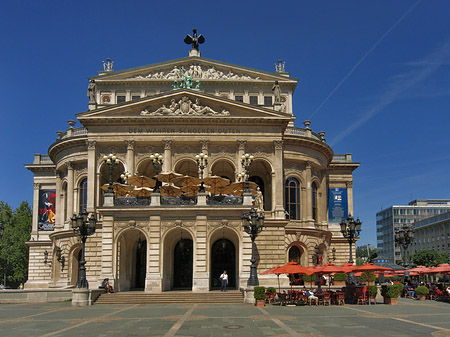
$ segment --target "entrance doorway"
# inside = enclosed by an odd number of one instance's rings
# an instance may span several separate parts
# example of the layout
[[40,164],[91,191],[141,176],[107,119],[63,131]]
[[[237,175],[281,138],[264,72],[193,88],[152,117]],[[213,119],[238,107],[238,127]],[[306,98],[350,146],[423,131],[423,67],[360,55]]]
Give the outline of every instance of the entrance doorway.
[[211,249],[211,264],[210,269],[211,273],[210,282],[210,290],[219,289],[221,285],[219,277],[225,269],[229,275],[228,282],[228,288],[236,288],[236,256],[235,247],[233,243],[227,239],[223,238],[214,242]]
[[136,271],[135,284],[135,288],[140,290],[145,288],[146,268],[146,258],[147,246],[147,242],[148,241],[144,240],[143,241],[139,238],[137,242],[136,251]]
[[181,239],[176,243],[174,250],[173,285],[173,289],[182,290],[192,290],[193,268],[193,241],[190,239]]

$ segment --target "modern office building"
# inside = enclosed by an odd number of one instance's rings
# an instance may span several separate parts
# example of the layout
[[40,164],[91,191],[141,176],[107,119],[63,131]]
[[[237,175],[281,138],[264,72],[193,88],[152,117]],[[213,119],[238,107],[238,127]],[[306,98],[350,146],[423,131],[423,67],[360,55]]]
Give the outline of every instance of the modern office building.
[[[226,269],[229,275],[229,287],[238,289],[246,286],[249,277],[252,252],[251,238],[243,229],[241,217],[254,206],[265,217],[263,230],[256,239],[255,257],[259,272],[294,260],[305,266],[311,265],[318,245],[322,262],[346,263],[349,255],[348,241],[340,233],[340,220],[353,213],[353,172],[360,164],[353,162],[350,154],[336,155],[326,141],[324,132],[314,132],[306,120],[302,128],[294,126],[293,94],[298,82],[285,69],[284,63],[278,62],[273,73],[202,58],[197,45],[193,45],[188,57],[115,72],[116,65],[108,58],[99,74],[89,79],[88,110],[70,117],[66,131],[57,131],[57,138],[45,154],[36,154],[33,163],[25,166],[34,173],[33,225],[29,247],[29,279],[24,287],[71,287],[77,282],[82,244],[70,225],[73,214],[87,212],[97,220],[95,233],[86,241],[87,280],[95,288],[108,277],[116,290],[144,289],[149,292],[188,289],[194,291],[207,291],[219,288],[219,275]],[[114,196],[105,192],[109,183],[127,183],[126,176],[145,176],[140,184],[137,179],[125,186],[115,184]],[[158,179],[162,184],[158,194],[151,180],[159,171],[153,156],[162,161],[162,175]],[[276,284],[276,275],[259,277],[260,284]],[[248,193],[239,181],[244,174],[253,185]],[[104,156],[114,155],[115,166],[106,164]],[[205,177],[206,193],[199,190],[198,181]],[[254,160],[249,167],[241,162],[243,157]],[[199,158],[206,155],[209,162],[202,165]],[[223,178],[236,185],[223,184]]]
[[378,255],[386,258],[395,263],[401,264],[402,258],[401,248],[395,242],[395,230],[402,228],[403,225],[412,225],[424,219],[450,211],[450,200],[430,200],[414,200],[406,205],[395,205],[388,208],[384,209],[376,214],[377,240]]
[[418,221],[414,223],[415,233],[415,239],[412,245],[408,249],[408,254],[413,254],[422,250],[433,250],[439,253],[450,254],[450,212],[440,214]]

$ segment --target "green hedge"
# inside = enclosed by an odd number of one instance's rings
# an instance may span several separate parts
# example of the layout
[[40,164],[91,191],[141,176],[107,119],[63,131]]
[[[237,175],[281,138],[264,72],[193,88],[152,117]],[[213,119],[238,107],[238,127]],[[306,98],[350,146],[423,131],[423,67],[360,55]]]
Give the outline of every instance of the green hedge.
[[334,281],[347,281],[347,274],[345,273],[336,273],[334,276]]
[[399,294],[403,294],[404,286],[404,284],[402,283],[394,283],[394,286],[398,289],[399,293]]
[[399,295],[399,288],[393,285],[386,285],[382,287],[381,293],[383,297],[390,298],[397,298]]
[[374,282],[376,278],[375,273],[373,272],[368,272],[370,273],[364,272],[363,272],[360,277],[361,282],[365,283],[368,282]]
[[303,281],[306,282],[315,282],[316,278],[316,275],[315,274],[311,275],[308,275],[304,274],[303,277]]
[[423,286],[418,286],[415,290],[415,294],[418,295],[428,295],[429,293],[429,289],[427,287]]
[[276,292],[276,289],[273,287],[269,287],[265,290],[268,292],[272,294]]
[[374,294],[376,295],[378,291],[378,290],[377,286],[368,286],[367,289],[368,287],[368,291],[370,296]]
[[257,300],[265,300],[265,287],[259,286],[254,288],[254,298]]

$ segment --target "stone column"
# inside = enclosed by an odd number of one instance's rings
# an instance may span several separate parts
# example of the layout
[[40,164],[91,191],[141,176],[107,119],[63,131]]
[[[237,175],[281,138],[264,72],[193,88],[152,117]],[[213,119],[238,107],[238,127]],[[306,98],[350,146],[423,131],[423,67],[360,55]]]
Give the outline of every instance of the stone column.
[[276,218],[285,219],[283,197],[284,186],[283,161],[283,141],[274,141],[274,147],[275,159],[273,165],[275,174],[273,178],[272,185],[275,185],[275,195],[272,196],[272,208],[274,211],[274,215]]
[[162,283],[162,271],[160,263],[161,257],[161,246],[162,248],[161,235],[162,231],[161,226],[161,216],[151,216],[150,219],[149,242],[149,250],[147,255],[148,257],[145,291],[156,292],[160,292],[163,290]]
[[353,187],[353,181],[349,181],[347,182],[346,183],[347,190],[348,206],[348,213],[354,216],[353,201],[353,190],[352,185]]
[[40,186],[42,186],[38,183],[33,183],[33,210],[32,225],[32,229],[31,236],[30,240],[33,240],[38,241],[39,239],[38,222],[39,218],[39,196]]
[[129,140],[127,141],[126,142],[127,146],[126,163],[127,166],[126,171],[127,171],[132,175],[136,174],[135,173],[135,157],[134,153],[135,149],[135,141],[133,140]]
[[112,282],[116,281],[113,275],[113,247],[114,239],[113,241],[114,227],[114,217],[110,215],[103,215],[102,231],[101,244],[102,249],[101,256],[101,276],[100,280],[103,280],[105,278],[109,278]]
[[306,184],[306,210],[305,214],[306,218],[306,222],[308,223],[308,226],[314,226],[314,221],[312,217],[312,195],[311,178],[312,176],[311,171],[312,165],[310,161],[306,162],[305,178]]
[[164,146],[164,154],[163,171],[166,172],[172,171],[172,155],[171,148],[172,140],[163,140]]
[[96,141],[88,141],[88,154],[87,171],[88,175],[87,179],[87,209],[86,209],[88,213],[94,212],[95,208],[95,204],[96,176],[96,166],[97,168],[96,159]]
[[244,140],[238,140],[237,143],[238,147],[237,158],[237,164],[238,170],[237,174],[244,172],[244,170],[241,163],[241,158],[245,153],[245,147],[247,142]]
[[59,230],[63,229],[63,227],[65,219],[63,219],[63,214],[62,196],[61,179],[60,172],[56,170],[55,169],[56,185],[56,194],[55,215],[55,230]]
[[74,213],[74,170],[72,162],[68,162],[67,165],[68,173],[67,178],[68,182],[67,187],[67,213],[68,217],[72,217]]
[[197,224],[195,250],[193,272],[193,291],[209,291],[209,274],[207,271],[207,217],[204,215],[198,215],[196,220]]

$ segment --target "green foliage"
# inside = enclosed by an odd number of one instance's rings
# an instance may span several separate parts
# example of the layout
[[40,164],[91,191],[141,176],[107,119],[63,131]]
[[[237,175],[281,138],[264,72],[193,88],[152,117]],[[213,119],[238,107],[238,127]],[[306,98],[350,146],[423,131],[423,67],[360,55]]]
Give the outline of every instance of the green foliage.
[[365,282],[363,283],[370,282],[374,282],[376,278],[375,273],[373,272],[363,272],[360,277],[361,282]]
[[265,300],[265,287],[259,286],[254,288],[254,298],[257,300]]
[[269,287],[265,290],[268,292],[272,294],[276,292],[276,289],[273,287]]
[[377,286],[373,285],[374,286],[367,286],[368,292],[369,292],[369,296],[376,295],[378,291],[378,290]]
[[30,239],[32,216],[32,211],[27,202],[22,202],[20,206],[13,211],[9,205],[4,202],[0,202],[0,221],[4,224],[5,228],[3,237],[0,241],[0,275],[3,283],[3,275],[6,274],[7,284],[14,287],[20,283],[27,281],[28,263],[28,246],[24,243]]
[[345,273],[336,273],[334,276],[334,281],[346,281],[347,279],[347,274]]
[[316,278],[316,275],[315,274],[311,275],[308,275],[304,274],[303,277],[303,281],[306,282],[315,282]]
[[399,291],[397,287],[393,285],[386,285],[382,287],[381,292],[381,293],[383,297],[392,298],[397,298],[399,295]]
[[399,294],[402,294],[404,289],[404,284],[402,283],[394,283],[394,285],[393,286],[397,288],[399,292]]
[[[361,247],[357,247],[356,250],[356,257],[357,265],[363,265],[361,264],[364,263],[368,263],[373,262],[373,258],[374,259],[378,256],[377,253],[377,248],[369,248],[369,249]],[[358,264],[358,262],[363,262],[360,264]]]
[[429,289],[427,287],[423,286],[418,286],[415,290],[415,294],[418,295],[428,295],[429,293]]
[[413,261],[416,266],[418,265],[422,265],[428,267],[434,267],[438,265],[439,264],[447,263],[448,256],[444,253],[439,253],[433,250],[422,250],[412,255],[409,255],[409,259]]

